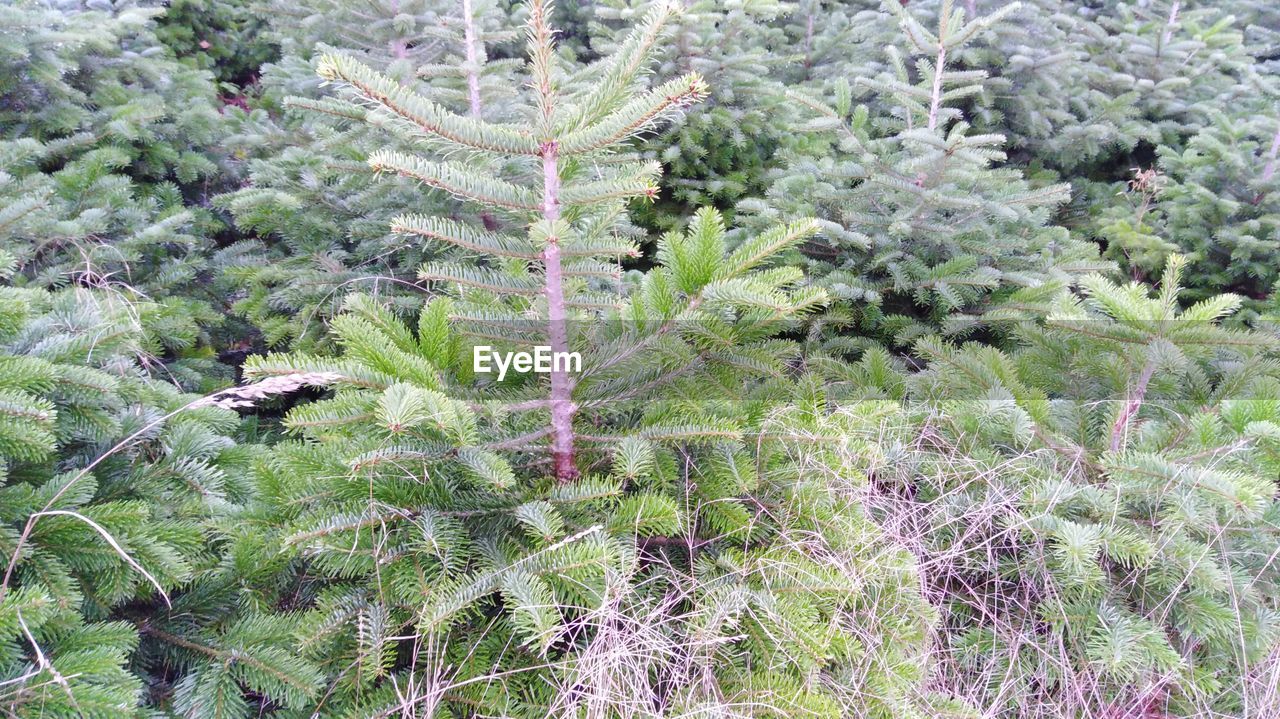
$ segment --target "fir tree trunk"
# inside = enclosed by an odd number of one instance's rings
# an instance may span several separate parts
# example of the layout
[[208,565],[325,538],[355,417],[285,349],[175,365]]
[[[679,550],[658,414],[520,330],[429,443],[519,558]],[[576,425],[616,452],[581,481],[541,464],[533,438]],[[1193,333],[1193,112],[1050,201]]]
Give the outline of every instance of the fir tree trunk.
[[[550,403],[552,432],[552,453],[555,475],[560,482],[577,479],[578,471],[574,463],[574,437],[572,424],[575,407],[571,399],[572,379],[560,363],[552,362]],[[568,351],[566,312],[560,251],[557,237],[553,235],[547,239],[547,246],[543,253],[545,269],[545,292],[548,310],[549,336],[553,357]],[[560,219],[558,145],[554,140],[543,144],[541,148],[544,179],[542,213],[552,232]]]
[[942,85],[943,77],[943,70],[946,60],[946,50],[945,41],[940,31],[937,56],[935,63],[927,128],[931,131],[936,128],[942,101],[943,89]]
[[475,20],[473,15],[472,0],[463,0],[465,58],[467,66],[466,72],[468,89],[469,109],[471,117],[481,119],[481,101],[479,81],[479,65],[476,44]]
[[[391,40],[389,47],[392,56],[398,60],[405,59],[408,55],[408,40],[403,37],[396,37]],[[398,14],[400,9],[400,3],[397,1],[392,3],[391,9],[394,14]],[[402,84],[406,84],[406,80],[402,80]]]

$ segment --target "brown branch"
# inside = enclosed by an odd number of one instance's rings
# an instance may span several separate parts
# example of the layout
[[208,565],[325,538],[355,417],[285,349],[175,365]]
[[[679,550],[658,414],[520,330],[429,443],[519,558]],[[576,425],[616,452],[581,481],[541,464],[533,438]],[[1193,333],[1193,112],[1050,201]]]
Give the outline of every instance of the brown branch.
[[1155,372],[1155,363],[1153,359],[1148,359],[1141,371],[1136,385],[1129,395],[1125,405],[1115,423],[1112,430],[1110,448],[1112,452],[1119,451],[1125,437],[1129,423],[1141,408],[1149,382]]
[[[549,339],[553,353],[569,351],[566,321],[567,315],[559,241],[554,235],[555,227],[560,219],[560,183],[558,161],[558,145],[554,140],[542,144],[543,172],[544,178],[542,213],[552,236],[547,238],[547,245],[543,253],[545,272],[545,292],[548,308]],[[578,478],[578,471],[574,463],[573,419],[576,408],[571,398],[573,381],[566,368],[554,364],[552,368],[550,401],[551,407],[552,452],[556,478],[563,483]]]

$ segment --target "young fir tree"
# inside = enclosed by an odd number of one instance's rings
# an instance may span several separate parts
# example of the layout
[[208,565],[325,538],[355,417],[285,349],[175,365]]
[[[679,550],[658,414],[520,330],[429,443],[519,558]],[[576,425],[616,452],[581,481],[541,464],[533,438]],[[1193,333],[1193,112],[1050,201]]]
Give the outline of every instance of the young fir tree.
[[[653,205],[635,208],[638,222],[663,229],[679,224],[698,208],[711,204],[730,210],[738,199],[763,193],[766,172],[773,166],[773,155],[785,128],[786,100],[779,82],[783,69],[797,61],[797,57],[786,49],[789,43],[778,22],[794,9],[790,4],[769,0],[742,3],[686,2],[674,24],[669,42],[662,48],[655,72],[660,81],[694,71],[708,80],[710,91],[707,102],[643,143],[641,153],[663,163],[662,192]],[[632,20],[659,3],[654,0],[608,0],[594,4],[595,20],[590,26],[592,48],[607,52],[624,36]]]
[[1092,48],[1105,74],[1099,80],[1116,94],[1131,90],[1145,120],[1160,133],[1159,139],[1166,145],[1206,122],[1208,107],[1229,107],[1257,103],[1257,77],[1256,59],[1249,51],[1235,17],[1214,6],[1198,8],[1176,0],[1167,0],[1142,6],[1117,3],[1115,13],[1099,12],[1097,21],[1108,33],[1104,41]]
[[[992,77],[973,114],[975,126],[1003,133],[1013,148],[1026,151],[1036,163],[1086,176],[1126,169],[1125,157],[1148,146],[1177,145],[1206,122],[1206,106],[1222,107],[1255,102],[1257,85],[1265,80],[1229,11],[1182,2],[1119,3],[1103,4],[1030,0],[1014,13],[1010,21],[992,28],[992,41],[963,49],[957,60],[970,69],[985,69]],[[975,1],[979,13],[997,4]]]
[[[2,708],[7,717],[151,717],[139,707],[156,677],[133,662],[149,617],[165,614],[167,603],[191,581],[217,564],[210,523],[229,514],[248,498],[247,474],[254,451],[233,441],[240,421],[232,412],[212,407],[183,407],[196,398],[173,387],[167,374],[143,363],[147,339],[137,324],[137,309],[116,295],[79,289],[57,292],[1,287],[0,292],[0,504],[4,569],[0,590],[0,626],[4,627]],[[270,677],[257,679],[264,692],[271,686]]]
[[[300,609],[300,656],[324,672],[326,689],[311,706],[319,716],[444,712],[502,716],[744,714],[780,716],[933,716],[961,709],[922,690],[931,609],[919,596],[911,557],[887,544],[857,508],[863,458],[874,451],[852,431],[873,427],[894,405],[834,409],[811,379],[793,377],[797,346],[777,336],[826,297],[774,258],[815,230],[805,220],[756,234],[731,247],[718,212],[706,210],[660,239],[654,269],[623,276],[616,259],[635,250],[612,230],[628,200],[654,193],[656,167],[612,154],[626,139],[706,95],[701,78],[691,74],[643,91],[637,80],[674,7],[657,6],[611,56],[572,79],[559,68],[545,2],[528,7],[532,107],[521,124],[503,124],[453,113],[360,63],[335,54],[320,61],[321,73],[364,97],[377,124],[431,149],[450,148],[445,162],[385,149],[368,158],[374,167],[468,199],[475,207],[470,218],[406,215],[393,221],[396,232],[468,251],[471,259],[424,264],[422,276],[450,294],[431,299],[412,328],[369,296],[355,295],[331,325],[343,352],[335,359],[293,353],[251,358],[245,372],[251,379],[319,372],[335,378],[333,396],[291,410],[284,423],[297,440],[281,443],[258,472],[259,502],[239,517],[232,551],[255,578],[240,606],[275,607],[281,620]],[[581,374],[561,370],[494,381],[475,374],[472,353],[476,344],[581,352]],[[185,706],[214,709],[226,701],[207,661],[182,681],[194,690]],[[503,230],[485,229],[483,213],[495,215]]]
[[873,78],[858,78],[857,86],[877,92],[885,114],[874,118],[866,105],[853,105],[855,85],[837,80],[829,102],[793,91],[792,100],[807,106],[816,117],[801,127],[808,136],[796,142],[784,170],[778,172],[766,200],[746,205],[764,217],[813,213],[823,220],[823,241],[805,247],[814,275],[846,307],[846,321],[858,325],[861,332],[898,344],[952,321],[951,332],[969,325],[966,315],[998,300],[1013,287],[1035,285],[1101,267],[1093,247],[1072,239],[1064,228],[1046,225],[1052,210],[1067,198],[1067,186],[1028,181],[1017,168],[993,166],[1005,158],[1002,135],[973,133],[958,104],[983,92],[984,73],[953,68],[955,55],[1017,6],[1012,4],[996,14],[971,20],[949,3],[943,3],[936,33],[929,30],[892,2],[909,45],[908,58],[892,45],[888,50],[892,72]]
[[1018,328],[1019,350],[1009,354],[974,343],[956,347],[933,337],[916,346],[929,369],[906,379],[875,353],[864,359],[865,371],[844,373],[854,384],[907,397],[918,419],[879,473],[884,485],[872,512],[919,555],[929,594],[944,606],[944,677],[969,700],[1006,716],[1246,716],[1267,697],[1247,680],[1280,645],[1276,592],[1280,576],[1271,560],[1277,541],[1276,451],[1280,435],[1280,373],[1265,352],[1276,344],[1262,334],[1223,328],[1220,322],[1241,305],[1241,298],[1223,294],[1180,309],[1182,258],[1172,257],[1156,297],[1142,284],[1117,285],[1097,275],[1083,281],[1084,297],[1063,293],[1047,317],[1031,312]]
[[[1055,0],[1026,0],[1004,21],[989,28],[990,41],[966,46],[958,59],[969,69],[982,69],[989,74],[984,94],[974,98],[973,121],[980,129],[1004,134],[1010,151],[1040,165],[1079,174],[1112,161],[1115,155],[1133,151],[1142,141],[1157,142],[1149,124],[1141,120],[1141,91],[1132,87],[1112,87],[1100,81],[1109,75],[1100,68],[1099,46],[1107,36],[1094,14],[1072,2],[1068,7]],[[981,13],[991,6],[987,3],[974,3]]]
[[825,82],[862,75],[875,76],[888,69],[883,48],[899,39],[900,29],[895,15],[878,3],[847,3],[840,0],[801,0],[784,19],[783,25],[788,41],[799,50],[798,61],[783,67],[782,80],[789,86],[802,83],[815,93]]
[[157,27],[156,35],[181,60],[214,73],[215,78],[229,90],[245,87],[256,80],[260,67],[275,58],[278,49],[266,37],[267,14],[256,11],[253,0],[171,0]]
[[103,287],[138,300],[150,299],[153,316],[145,325],[155,343],[177,353],[193,347],[217,320],[212,297],[200,290],[208,276],[203,249],[220,224],[194,198],[226,181],[215,146],[221,131],[215,88],[208,74],[180,65],[154,35],[157,9],[136,3],[18,2],[0,7],[0,213],[0,254],[15,271],[14,284],[57,288],[70,283]]
[[1153,271],[1169,253],[1186,252],[1190,261],[1187,285],[1193,299],[1212,295],[1219,288],[1232,288],[1254,302],[1261,301],[1278,279],[1275,260],[1280,244],[1280,117],[1216,113],[1214,122],[1194,135],[1181,150],[1161,146],[1158,168],[1137,171],[1138,177],[1127,188],[1132,207],[1118,205],[1105,211],[1097,221],[1102,227],[1099,233],[1109,244],[1108,251],[1137,277]]
[[348,292],[363,291],[394,299],[405,311],[415,311],[421,302],[413,285],[417,266],[430,257],[419,244],[387,231],[389,221],[399,209],[417,203],[422,211],[454,214],[459,206],[445,198],[431,198],[428,206],[410,182],[377,181],[363,158],[386,144],[386,134],[364,123],[366,108],[334,95],[317,80],[314,64],[327,52],[341,52],[416,89],[446,107],[469,116],[500,120],[511,107],[513,61],[488,60],[489,49],[513,39],[505,13],[482,0],[449,0],[445,2],[385,3],[357,9],[346,3],[284,3],[270,6],[275,32],[286,52],[284,59],[266,68],[253,112],[239,117],[240,127],[230,142],[249,159],[250,186],[216,200],[232,212],[241,230],[261,238],[233,245],[216,258],[238,310],[262,332],[265,345],[307,348],[324,339],[323,321],[335,313]]
[[[531,5],[530,51],[537,119],[531,130],[456,115],[352,60],[335,54],[321,59],[320,72],[324,78],[344,82],[376,108],[368,118],[424,148],[434,149],[445,143],[448,156],[466,158],[437,162],[412,154],[383,149],[370,156],[369,163],[376,172],[399,175],[476,203],[519,224],[533,223],[527,240],[438,216],[404,215],[392,221],[393,231],[480,255],[481,262],[428,263],[418,272],[421,280],[458,285],[475,291],[462,296],[461,310],[477,312],[481,321],[500,327],[527,318],[529,297],[541,298],[546,340],[554,353],[568,352],[570,311],[613,304],[613,299],[594,291],[591,283],[609,282],[620,274],[604,262],[636,251],[611,237],[612,224],[626,200],[654,195],[657,164],[613,160],[608,152],[666,115],[700,99],[706,88],[697,74],[677,78],[623,104],[644,55],[655,44],[671,7],[664,6],[650,16],[609,62],[594,69],[587,94],[559,103],[552,45],[543,5]],[[574,478],[571,383],[564,371],[553,372],[550,402],[556,475],[565,480]],[[496,166],[495,158],[506,159],[509,168]]]

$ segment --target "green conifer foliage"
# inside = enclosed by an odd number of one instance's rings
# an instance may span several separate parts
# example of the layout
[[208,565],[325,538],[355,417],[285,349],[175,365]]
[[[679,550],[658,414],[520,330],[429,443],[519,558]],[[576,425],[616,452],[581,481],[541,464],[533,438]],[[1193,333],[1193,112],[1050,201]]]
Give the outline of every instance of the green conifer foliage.
[[205,249],[219,222],[191,199],[218,187],[221,179],[218,152],[211,150],[222,130],[214,86],[208,74],[179,64],[154,35],[155,9],[135,3],[17,2],[0,7],[0,197],[0,248],[17,284],[56,287],[71,283],[104,287],[132,298],[154,300],[153,311],[165,317],[146,324],[156,342],[175,352],[192,347],[217,318],[201,285],[207,279]]
[[597,0],[552,8],[549,0],[0,0],[0,716],[112,719],[687,719],[1274,719],[1280,710],[1280,9],[1265,0]]
[[216,257],[237,310],[258,328],[267,347],[295,346],[306,349],[325,338],[323,321],[335,314],[348,292],[369,292],[394,300],[405,312],[416,312],[421,303],[415,283],[417,266],[438,255],[388,229],[390,220],[406,207],[449,215],[460,209],[447,197],[423,197],[409,181],[376,180],[365,159],[379,148],[413,149],[411,144],[389,145],[387,133],[366,124],[364,106],[341,101],[316,77],[315,64],[327,53],[340,53],[391,76],[443,106],[467,116],[503,120],[511,110],[513,60],[489,60],[489,49],[507,45],[515,37],[505,13],[484,0],[442,2],[378,3],[357,10],[348,3],[277,3],[262,8],[273,20],[274,33],[287,53],[280,61],[266,67],[261,82],[263,92],[247,115],[237,115],[238,128],[230,143],[246,158],[251,186],[216,199],[234,215],[239,228],[257,239],[234,244]]
[[172,49],[179,59],[211,71],[220,82],[232,87],[247,85],[255,80],[260,67],[274,58],[276,49],[268,40],[264,31],[267,15],[258,11],[251,0],[171,0],[157,30],[157,37]]
[[1,704],[6,715],[21,717],[136,717],[150,680],[131,661],[150,615],[163,613],[170,598],[217,561],[211,542],[211,522],[226,516],[248,497],[247,471],[254,451],[233,441],[239,422],[234,413],[211,407],[181,409],[195,398],[176,389],[163,371],[152,377],[157,366],[144,364],[146,340],[131,306],[115,295],[75,289],[56,293],[0,287],[0,518],[6,567],[0,592],[0,624],[5,628]]
[[[693,71],[707,79],[710,89],[707,101],[696,110],[676,119],[669,128],[644,141],[639,151],[663,164],[662,193],[655,204],[633,208],[640,223],[662,229],[678,224],[698,208],[711,204],[731,212],[736,200],[760,194],[784,125],[779,121],[786,104],[779,82],[783,69],[797,60],[786,49],[787,39],[779,23],[794,7],[774,0],[755,0],[742,3],[686,2],[673,22],[669,41],[661,48],[655,74],[661,82]],[[595,4],[591,35],[592,48],[607,52],[614,47],[634,19],[667,0],[609,0]]]
[[1245,715],[1261,696],[1246,679],[1280,643],[1276,601],[1279,575],[1270,559],[1277,545],[1276,449],[1280,374],[1265,353],[1276,344],[1262,334],[1222,328],[1221,321],[1241,305],[1238,296],[1219,295],[1179,309],[1182,257],[1171,258],[1154,298],[1142,284],[1117,285],[1096,275],[1083,281],[1084,297],[1063,294],[1046,318],[1024,320],[1018,331],[1021,349],[1009,354],[975,344],[956,346],[931,338],[916,347],[930,367],[906,380],[864,371],[862,385],[905,388],[918,423],[884,472],[883,495],[872,503],[890,531],[914,546],[931,593],[945,606],[947,664],[943,672],[976,704],[1017,717],[1140,715]]
[[[814,222],[800,221],[730,241],[720,215],[710,209],[660,239],[653,270],[623,275],[614,258],[635,252],[613,229],[627,200],[654,192],[656,168],[606,151],[706,93],[696,74],[643,91],[636,81],[673,8],[657,7],[607,59],[572,80],[558,69],[546,3],[528,8],[533,108],[522,126],[457,115],[348,57],[326,56],[319,71],[365,98],[377,123],[428,149],[448,145],[447,161],[382,149],[369,164],[465,198],[496,217],[505,230],[490,230],[480,221],[406,214],[392,222],[396,232],[465,251],[474,259],[424,264],[422,277],[450,292],[427,303],[413,329],[368,295],[353,295],[331,325],[342,354],[334,358],[296,353],[249,358],[245,370],[250,380],[315,373],[335,376],[332,396],[290,410],[283,424],[294,438],[278,445],[257,473],[259,502],[243,514],[232,556],[266,558],[284,578],[254,582],[252,606],[304,610],[295,629],[303,659],[322,669],[327,690],[313,707],[323,716],[395,714],[420,705],[435,711],[511,716],[726,713],[783,716],[930,716],[928,707],[960,710],[922,690],[932,612],[919,595],[911,557],[887,544],[857,508],[860,452],[871,447],[838,439],[896,410],[892,405],[836,410],[812,380],[794,377],[798,346],[778,336],[826,299],[775,258],[814,232]],[[538,344],[582,353],[582,369],[496,380],[477,374],[472,360],[478,343],[516,349]],[[209,665],[183,680],[200,691],[198,706],[216,705]]]
[[1097,23],[1109,33],[1104,44],[1091,48],[1109,75],[1103,81],[1116,94],[1126,90],[1142,110],[1145,119],[1160,132],[1160,141],[1166,143],[1204,122],[1208,107],[1254,105],[1259,102],[1258,83],[1266,81],[1258,76],[1254,58],[1246,45],[1237,18],[1210,3],[1203,7],[1175,0],[1165,0],[1144,4],[1114,3],[1114,11],[1097,13]]
[[1018,22],[1004,24],[987,52],[979,49],[964,56],[970,66],[989,68],[994,76],[975,115],[980,123],[1000,127],[1033,162],[1079,174],[1071,215],[1085,215],[1083,223],[1067,218],[1079,235],[1100,242],[1131,277],[1143,277],[1158,270],[1172,251],[1186,253],[1192,262],[1186,282],[1193,297],[1208,297],[1225,288],[1261,300],[1273,280],[1266,257],[1273,212],[1264,202],[1265,168],[1280,91],[1266,65],[1267,51],[1249,24],[1259,13],[1243,3],[1238,7],[1182,2],[1118,3],[1063,12],[1059,3],[1033,3],[1017,14]]
[[[1109,35],[1098,23],[1097,15],[1075,3],[1064,3],[1053,0],[1024,0],[1006,21],[991,26],[989,42],[971,44],[963,50],[960,60],[969,68],[985,70],[990,76],[982,95],[974,98],[973,120],[976,125],[1005,135],[1011,151],[1025,153],[1037,163],[1072,173],[1110,161],[1115,154],[1133,151],[1141,141],[1158,142],[1149,124],[1141,120],[1140,91],[1133,87],[1139,80],[1130,76],[1128,86],[1107,82],[1112,73],[1099,66]],[[976,3],[982,12],[995,4]]]
[[[250,378],[323,372],[340,375],[332,397],[293,409],[284,424],[298,439],[279,445],[259,474],[260,504],[242,520],[240,555],[306,560],[297,579],[271,584],[308,601],[298,633],[305,656],[331,677],[321,715],[369,715],[423,702],[442,710],[534,717],[581,712],[626,713],[641,705],[664,717],[698,712],[841,717],[852,707],[868,716],[935,716],[924,708],[952,706],[920,690],[932,609],[920,599],[912,558],[885,542],[858,509],[862,462],[876,451],[865,438],[896,406],[827,407],[821,387],[780,377],[796,348],[773,337],[781,323],[760,321],[758,297],[772,297],[769,318],[809,301],[779,285],[791,272],[749,269],[785,243],[781,232],[728,251],[717,215],[706,211],[688,230],[664,239],[662,266],[648,274],[619,314],[600,323],[596,342],[616,358],[591,384],[610,390],[602,402],[582,388],[579,424],[593,428],[580,462],[592,468],[574,482],[561,482],[548,469],[547,422],[529,419],[522,396],[471,381],[467,335],[453,331],[452,301],[434,300],[412,330],[368,298],[354,297],[333,325],[345,353],[334,359],[282,354],[248,362]],[[743,321],[724,321],[729,306],[747,313]],[[673,289],[703,288],[683,300]],[[652,321],[620,320],[644,312]]]
[[1280,118],[1216,113],[1214,121],[1191,138],[1182,150],[1161,146],[1158,168],[1138,171],[1126,194],[1133,200],[1131,208],[1119,205],[1103,213],[1101,235],[1109,241],[1109,252],[1138,276],[1154,270],[1170,252],[1186,252],[1190,261],[1187,285],[1195,299],[1212,295],[1217,288],[1233,288],[1251,300],[1262,300],[1278,278],[1275,259],[1280,249],[1280,164]]
[[[627,200],[654,196],[659,168],[653,163],[613,160],[611,150],[670,114],[700,99],[707,91],[700,77],[691,73],[643,93],[635,92],[636,77],[674,8],[666,5],[651,13],[613,57],[588,70],[592,81],[563,96],[546,6],[536,3],[530,5],[529,48],[533,95],[532,119],[523,127],[455,114],[357,61],[336,54],[324,57],[318,67],[322,77],[343,83],[361,100],[374,106],[365,119],[394,132],[410,144],[446,155],[447,160],[384,148],[371,154],[369,164],[376,172],[403,177],[478,205],[483,219],[497,215],[499,224],[530,227],[526,237],[491,229],[489,219],[479,226],[444,217],[405,214],[391,221],[393,231],[426,243],[451,246],[481,258],[481,262],[429,262],[418,271],[422,280],[460,287],[464,308],[490,315],[479,320],[497,326],[541,317],[546,325],[539,329],[554,354],[568,351],[570,313],[616,303],[591,285],[617,277],[621,270],[603,263],[636,250],[614,238],[613,227]],[[553,371],[550,404],[556,475],[565,480],[574,478],[572,382],[562,370]]]
[[886,69],[883,48],[899,39],[899,26],[893,13],[874,2],[850,3],[839,0],[800,0],[782,22],[789,43],[800,51],[797,60],[783,66],[782,79],[788,86],[805,82],[815,89],[825,82],[862,75],[873,76]]
[[764,217],[811,212],[823,219],[823,241],[804,248],[819,282],[851,309],[850,318],[865,331],[901,344],[950,320],[961,321],[952,331],[968,326],[963,317],[1016,286],[1032,286],[1101,267],[1092,248],[1071,238],[1065,229],[1046,225],[1052,210],[1067,198],[1067,185],[1028,181],[1017,168],[993,166],[1005,158],[1002,135],[973,133],[958,104],[983,92],[983,72],[955,69],[952,61],[969,43],[1015,8],[973,20],[944,2],[937,30],[932,32],[899,7],[899,20],[909,48],[905,58],[896,47],[889,47],[890,73],[856,81],[878,94],[886,114],[874,117],[866,105],[853,105],[854,86],[845,80],[835,82],[829,101],[793,91],[792,100],[807,106],[815,117],[803,127],[813,138],[796,144],[785,170],[778,172],[766,202],[746,203]]
[[[965,48],[958,59],[969,68],[986,70],[991,76],[974,112],[974,125],[1006,134],[1011,147],[1024,151],[1037,163],[1082,175],[1126,169],[1124,157],[1147,146],[1178,145],[1207,122],[1210,108],[1251,106],[1257,112],[1260,88],[1268,83],[1241,31],[1245,23],[1215,2],[1202,7],[1187,2],[1091,3],[1029,0],[1005,22],[992,28],[990,41]],[[974,2],[978,13],[996,9],[998,3]]]

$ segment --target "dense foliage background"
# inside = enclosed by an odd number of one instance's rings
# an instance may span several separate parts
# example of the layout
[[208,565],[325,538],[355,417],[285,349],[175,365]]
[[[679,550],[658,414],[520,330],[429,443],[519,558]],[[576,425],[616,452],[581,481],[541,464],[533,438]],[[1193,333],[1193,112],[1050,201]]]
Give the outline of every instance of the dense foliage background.
[[[1140,719],[1280,716],[1280,6],[1266,0],[882,0],[529,0],[9,0],[0,6],[0,711],[11,717],[967,717]],[[473,370],[472,347],[526,348],[540,343],[583,354],[583,373],[484,375]]]

